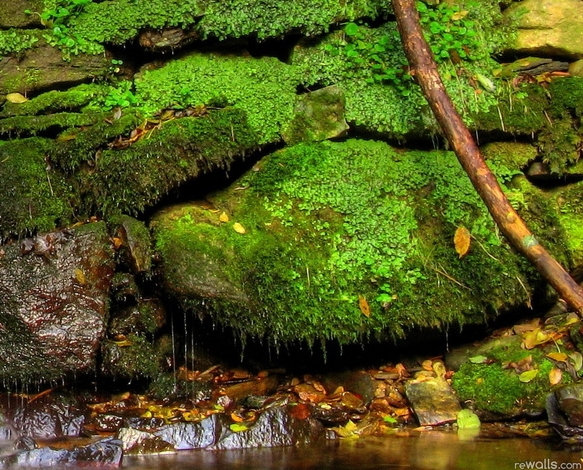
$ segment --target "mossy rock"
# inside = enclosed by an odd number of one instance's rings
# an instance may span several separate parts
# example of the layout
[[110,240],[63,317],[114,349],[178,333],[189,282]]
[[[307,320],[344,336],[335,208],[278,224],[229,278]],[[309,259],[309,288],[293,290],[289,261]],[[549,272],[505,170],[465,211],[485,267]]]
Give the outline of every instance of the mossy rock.
[[213,37],[220,39],[248,37],[255,37],[261,40],[269,38],[277,38],[290,33],[317,34],[328,30],[330,26],[344,20],[352,20],[360,17],[375,18],[386,14],[389,7],[387,0],[353,0],[349,1],[331,0],[316,3],[309,0],[276,0],[270,3],[268,8],[263,4],[246,3],[235,0],[152,0],[144,4],[128,0],[122,0],[114,2],[91,3],[69,21],[72,34],[87,41],[114,44],[124,44],[137,36],[140,31],[147,28],[160,29],[167,27],[181,27],[185,29],[193,29],[203,38]]
[[[544,412],[547,396],[553,389],[549,381],[549,373],[556,365],[546,356],[546,352],[557,351],[555,344],[547,351],[540,347],[528,350],[521,347],[522,338],[519,334],[491,340],[474,350],[474,355],[465,362],[453,376],[452,386],[462,402],[470,401],[477,412],[488,419],[511,418],[523,415],[539,415]],[[570,377],[564,372],[563,383],[571,383]],[[527,370],[538,371],[523,375],[521,367]]]
[[[157,248],[163,259],[163,280],[168,290],[199,314],[210,314],[219,323],[231,326],[244,335],[266,338],[272,343],[334,339],[347,344],[371,337],[400,337],[414,327],[447,328],[453,324],[478,323],[494,316],[501,309],[526,302],[539,279],[532,269],[501,240],[488,214],[452,152],[402,152],[380,142],[351,140],[341,143],[301,144],[273,153],[229,190],[211,196],[213,206],[189,205],[166,209],[152,220]],[[468,254],[460,258],[453,246],[453,234],[461,224],[469,228],[474,239]],[[554,246],[562,254],[563,244]]]
[[61,173],[52,168],[47,160],[47,154],[51,148],[51,140],[39,138],[28,138],[9,141],[0,141],[0,181],[4,191],[3,201],[0,207],[0,236],[5,237],[9,235],[28,233],[35,231],[49,231],[62,224],[66,225],[73,217],[73,207],[78,201],[78,195],[74,189],[66,180]]
[[148,114],[167,108],[196,106],[219,107],[231,106],[246,112],[249,125],[259,138],[259,145],[280,140],[281,128],[292,120],[296,98],[296,88],[299,82],[295,69],[272,57],[257,58],[220,54],[204,54],[196,52],[170,62],[161,68],[144,72],[135,79],[136,96],[142,109]]
[[553,190],[549,194],[555,204],[560,224],[565,232],[565,237],[566,243],[571,251],[573,261],[572,266],[582,273],[583,269],[583,182],[577,183]]

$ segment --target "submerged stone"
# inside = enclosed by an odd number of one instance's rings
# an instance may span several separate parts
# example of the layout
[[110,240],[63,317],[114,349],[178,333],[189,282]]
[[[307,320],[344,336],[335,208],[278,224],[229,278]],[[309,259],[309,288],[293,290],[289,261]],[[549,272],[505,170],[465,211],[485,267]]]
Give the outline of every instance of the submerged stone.
[[56,449],[49,446],[25,450],[9,456],[0,458],[0,468],[11,468],[15,466],[38,468],[45,468],[69,466],[116,467],[121,466],[123,455],[122,445],[121,441],[109,438],[106,438],[91,444],[70,449]]

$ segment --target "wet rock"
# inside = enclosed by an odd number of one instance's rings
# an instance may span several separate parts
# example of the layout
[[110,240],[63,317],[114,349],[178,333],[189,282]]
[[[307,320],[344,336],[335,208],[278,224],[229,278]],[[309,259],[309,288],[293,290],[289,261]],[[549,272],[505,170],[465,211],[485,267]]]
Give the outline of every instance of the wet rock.
[[217,442],[218,437],[222,430],[223,424],[218,415],[211,415],[211,416],[197,423],[179,423],[166,425],[153,433],[154,435],[171,444],[177,450],[183,450],[207,448]]
[[53,379],[69,372],[89,371],[94,365],[96,351],[105,331],[105,320],[108,310],[108,297],[110,282],[114,268],[113,253],[104,224],[98,222],[80,226],[70,230],[45,252],[22,253],[21,248],[15,245],[6,245],[2,247],[3,254],[0,258],[0,295],[3,300],[0,306],[0,322],[3,330],[0,339],[0,377],[6,380],[40,381]]
[[557,400],[558,408],[566,415],[569,425],[583,428],[583,384],[580,383],[576,384],[572,384],[561,387],[553,392]]
[[512,50],[522,55],[550,56],[555,55],[564,57],[583,58],[583,21],[581,15],[581,5],[579,0],[526,0],[521,2],[512,4],[506,11],[506,15],[516,19],[518,23],[518,34],[514,43],[510,45]]
[[33,26],[41,27],[40,17],[36,15],[26,14],[25,10],[29,9],[32,11],[42,11],[44,7],[42,0],[12,0],[8,2],[0,2],[0,29],[17,28],[29,28]]
[[256,380],[242,382],[237,384],[229,385],[221,388],[221,393],[235,401],[251,395],[265,395],[274,391],[279,384],[279,380],[274,376],[269,376],[264,378],[260,378]]
[[342,136],[350,128],[344,119],[345,107],[345,99],[343,90],[336,86],[330,86],[305,94],[300,97],[296,106],[294,119],[283,133],[284,140],[289,144],[305,141],[320,141]]
[[178,49],[200,38],[200,33],[196,31],[190,31],[180,28],[165,28],[163,29],[149,29],[141,32],[138,39],[140,46],[148,50],[162,52]]
[[122,428],[117,431],[116,438],[122,442],[123,451],[127,454],[152,454],[173,452],[175,447],[158,436],[153,436],[151,433],[130,428]]
[[114,439],[107,438],[88,445],[77,447],[70,449],[56,449],[49,447],[44,447],[27,450],[5,457],[0,458],[0,468],[9,468],[15,466],[41,468],[60,467],[66,465],[74,465],[85,466],[90,465],[94,467],[107,466],[120,466],[122,462],[123,453],[121,441]]
[[290,446],[300,444],[314,444],[324,436],[324,430],[321,424],[316,420],[309,418],[302,420],[292,417],[286,407],[274,407],[263,412],[254,424],[250,425],[249,429],[238,432],[231,431],[228,427],[224,427],[218,441],[209,448],[214,449],[240,449],[262,447]]
[[20,399],[16,397],[4,395],[0,404],[0,408],[4,416],[4,421],[10,432],[11,438],[27,436],[33,438],[47,439],[65,437],[78,437],[86,420],[84,413],[74,400],[58,396],[44,396],[34,400]]
[[546,402],[546,409],[548,422],[549,422],[560,436],[565,439],[572,439],[583,440],[583,428],[571,425],[568,420],[568,417],[564,411],[560,408],[558,399],[554,393],[550,393],[547,397]]
[[458,398],[446,380],[441,377],[420,381],[411,381],[407,383],[405,389],[407,397],[414,412],[421,426],[433,426],[455,422],[457,419],[457,415],[461,409]]

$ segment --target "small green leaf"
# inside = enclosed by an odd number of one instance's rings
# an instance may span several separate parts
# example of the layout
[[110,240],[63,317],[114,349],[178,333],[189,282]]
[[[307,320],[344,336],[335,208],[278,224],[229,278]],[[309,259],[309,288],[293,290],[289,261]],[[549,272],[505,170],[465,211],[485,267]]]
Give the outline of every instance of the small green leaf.
[[468,409],[463,409],[458,412],[457,417],[457,423],[458,429],[476,429],[480,428],[481,424],[478,416],[472,411]]
[[359,27],[357,24],[353,23],[349,23],[345,26],[344,31],[347,36],[355,36],[359,31]]
[[519,380],[524,383],[526,383],[530,382],[537,376],[539,372],[537,369],[527,371],[523,372],[519,375]]
[[245,431],[249,429],[245,424],[239,423],[232,423],[229,427],[231,431],[236,432],[240,432]]
[[485,356],[481,355],[477,355],[477,356],[470,357],[468,360],[472,363],[477,364],[482,364],[486,362],[488,358]]

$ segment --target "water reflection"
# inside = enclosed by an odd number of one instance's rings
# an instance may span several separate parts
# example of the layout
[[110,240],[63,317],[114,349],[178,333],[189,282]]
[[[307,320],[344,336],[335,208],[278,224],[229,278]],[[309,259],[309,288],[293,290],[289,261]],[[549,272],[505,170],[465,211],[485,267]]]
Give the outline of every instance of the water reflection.
[[155,457],[125,457],[124,468],[161,470],[194,468],[205,469],[237,470],[308,469],[360,470],[373,469],[448,470],[460,469],[483,470],[524,469],[529,468],[545,470],[562,469],[583,469],[582,461],[583,453],[572,449],[559,449],[554,445],[524,438],[460,440],[454,432],[431,431],[407,437],[393,436],[352,440],[330,441],[318,447],[304,447],[242,450],[238,451],[195,451]]

